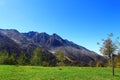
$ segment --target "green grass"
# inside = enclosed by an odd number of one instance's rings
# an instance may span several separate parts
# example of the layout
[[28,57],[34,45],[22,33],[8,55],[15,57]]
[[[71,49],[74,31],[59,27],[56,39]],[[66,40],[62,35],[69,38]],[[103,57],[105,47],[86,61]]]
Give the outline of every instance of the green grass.
[[115,77],[112,77],[111,70],[111,68],[100,68],[92,67],[94,68],[90,67],[47,67],[31,66],[16,66],[4,65],[0,65],[0,80],[120,80],[120,68],[116,68],[115,71]]

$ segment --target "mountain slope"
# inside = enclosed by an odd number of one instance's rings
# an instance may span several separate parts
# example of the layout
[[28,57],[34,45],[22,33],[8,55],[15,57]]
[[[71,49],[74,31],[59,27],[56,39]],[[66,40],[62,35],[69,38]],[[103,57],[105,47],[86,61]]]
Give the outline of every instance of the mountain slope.
[[64,57],[66,58],[68,62],[84,62],[82,63],[88,64],[92,61],[94,64],[99,61],[105,61],[105,58],[92,51],[89,50],[84,47],[78,45],[72,42],[65,39],[62,39],[61,37],[54,33],[53,35],[50,35],[44,32],[44,33],[33,32],[33,31],[26,33],[21,33],[16,30],[12,29],[0,29],[0,33],[5,36],[5,39],[5,40],[4,39],[4,38],[1,38],[2,41],[4,41],[3,44],[6,44],[5,42],[8,42],[11,46],[13,43],[13,46],[9,47],[11,50],[11,47],[18,47],[16,48],[21,50],[19,51],[22,51],[28,54],[29,55],[31,55],[34,49],[38,47],[42,49],[44,49],[45,55],[47,60],[47,56],[52,56],[48,58],[48,61],[56,57],[53,57],[60,53],[63,53]]
[[55,62],[56,59],[54,55],[45,49],[35,43],[30,39],[26,37],[22,34],[16,30],[12,29],[0,29],[0,51],[5,50],[10,54],[14,53],[17,54],[25,53],[27,56],[28,57],[30,58],[32,56],[33,52],[36,48],[39,48],[43,51],[44,55],[42,56],[44,56],[46,61],[50,64],[54,65],[56,61]]
[[6,50],[9,54],[13,53],[17,53],[17,54],[21,53],[21,49],[19,45],[12,40],[6,36],[4,34],[0,33],[0,52],[2,50]]
[[87,63],[87,64],[92,61],[95,63],[98,61],[105,61],[105,59],[101,56],[94,52],[89,50],[84,47],[78,45],[70,41],[63,39],[59,36],[57,34],[49,35],[46,33],[30,32],[26,33],[24,33],[22,34],[29,38],[33,40],[34,42],[34,43],[38,44],[42,46],[48,50],[55,55],[58,53],[64,53],[64,56],[68,56],[66,57],[69,58],[75,61],[81,61]]
[[6,36],[14,41],[18,44],[24,46],[29,45],[27,44],[32,44],[32,41],[31,40],[27,38],[19,32],[17,30],[13,29],[0,29],[0,33],[4,34]]

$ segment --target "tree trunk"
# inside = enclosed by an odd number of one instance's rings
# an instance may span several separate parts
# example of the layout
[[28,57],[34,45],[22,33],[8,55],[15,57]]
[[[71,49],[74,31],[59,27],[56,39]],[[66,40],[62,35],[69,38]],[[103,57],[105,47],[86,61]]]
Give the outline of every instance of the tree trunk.
[[114,77],[114,55],[112,53],[112,74]]

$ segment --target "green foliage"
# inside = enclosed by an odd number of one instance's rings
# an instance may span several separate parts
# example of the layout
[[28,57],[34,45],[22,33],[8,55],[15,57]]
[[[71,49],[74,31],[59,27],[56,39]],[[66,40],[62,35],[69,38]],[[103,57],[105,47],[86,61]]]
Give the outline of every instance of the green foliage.
[[7,64],[13,65],[17,64],[17,63],[16,59],[17,61],[16,54],[15,53],[11,53],[13,54],[9,55],[8,59],[7,63],[8,62]]
[[8,56],[9,57],[7,52],[4,50],[2,51],[0,51],[0,64],[7,64],[8,60]]
[[19,54],[21,55],[17,57],[15,53],[9,54],[4,50],[2,51],[0,51],[0,64],[5,64],[14,65],[18,64],[16,65],[20,64],[18,65],[23,65],[27,63],[26,60],[27,59],[25,55],[26,54],[21,53],[23,54]]
[[17,64],[16,60],[16,56],[13,52],[10,56],[5,50],[3,51],[1,51],[0,54],[0,64],[8,64],[13,65]]
[[38,48],[37,47],[34,51],[30,61],[31,65],[42,65],[44,60],[43,52]]
[[42,66],[47,66],[45,67],[50,66],[48,62],[44,61],[42,62]]
[[56,55],[57,61],[57,65],[60,66],[65,66],[64,60],[65,61],[64,53],[57,53]]
[[21,53],[18,58],[17,61],[17,62],[19,65],[23,65],[27,64],[27,58],[25,54],[26,53]]

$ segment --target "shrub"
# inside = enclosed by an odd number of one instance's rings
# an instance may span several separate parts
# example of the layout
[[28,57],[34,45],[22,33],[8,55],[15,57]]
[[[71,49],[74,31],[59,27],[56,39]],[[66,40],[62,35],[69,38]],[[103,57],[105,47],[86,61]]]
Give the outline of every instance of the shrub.
[[96,67],[104,67],[104,65],[100,60],[98,63],[97,61]]

